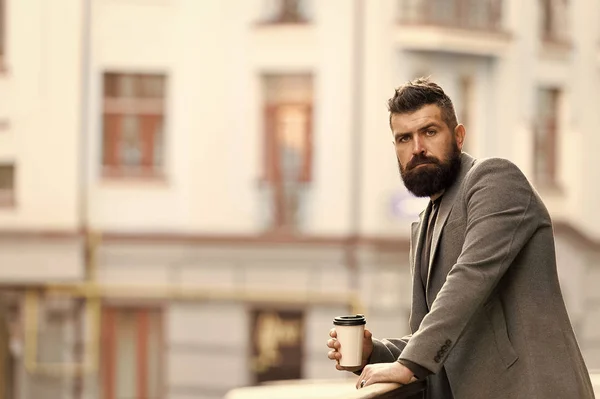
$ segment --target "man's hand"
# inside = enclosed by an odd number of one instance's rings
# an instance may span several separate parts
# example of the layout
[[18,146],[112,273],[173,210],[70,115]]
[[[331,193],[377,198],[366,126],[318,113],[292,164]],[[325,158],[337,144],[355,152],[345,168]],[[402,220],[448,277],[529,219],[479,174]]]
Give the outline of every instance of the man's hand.
[[331,338],[327,342],[327,346],[331,349],[328,353],[328,358],[336,361],[336,369],[341,370],[353,372],[359,370],[365,366],[373,350],[372,333],[367,329],[364,330],[363,348],[362,355],[362,365],[358,367],[345,367],[338,365],[342,355],[339,351],[341,345],[337,339],[337,334],[335,328],[332,328],[329,334]]
[[412,372],[407,367],[396,361],[391,363],[380,363],[368,365],[364,368],[360,376],[357,381],[356,387],[359,389],[365,386],[375,384],[373,383],[392,382],[399,383],[403,385],[407,384],[416,380]]

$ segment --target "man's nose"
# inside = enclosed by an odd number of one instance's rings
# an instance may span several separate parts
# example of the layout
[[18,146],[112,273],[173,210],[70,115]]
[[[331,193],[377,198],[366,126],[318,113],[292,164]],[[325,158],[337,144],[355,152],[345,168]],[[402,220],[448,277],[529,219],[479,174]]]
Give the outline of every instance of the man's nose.
[[420,138],[416,137],[413,141],[413,154],[415,155],[420,154],[424,154],[426,151],[425,146],[424,148],[423,142]]

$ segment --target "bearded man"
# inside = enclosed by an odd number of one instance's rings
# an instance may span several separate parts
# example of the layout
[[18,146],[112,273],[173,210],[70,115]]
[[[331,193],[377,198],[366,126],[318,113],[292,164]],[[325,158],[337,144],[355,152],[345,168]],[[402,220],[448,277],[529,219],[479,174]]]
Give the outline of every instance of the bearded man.
[[410,261],[413,281],[409,336],[397,339],[374,339],[370,331],[365,330],[362,367],[350,368],[339,366],[340,348],[335,329],[330,330],[328,357],[337,362],[336,369],[359,373],[357,388],[380,382],[407,384],[416,379],[425,379],[427,383],[426,397],[438,399],[493,399],[497,398],[584,399],[594,398],[591,382],[565,307],[558,278],[551,218],[540,197],[520,170],[508,160],[497,158],[475,159],[462,151],[466,132],[464,126],[458,123],[452,102],[439,85],[427,79],[417,79],[397,89],[388,103],[393,141],[402,179],[407,189],[417,197],[429,197],[431,201],[412,227]]

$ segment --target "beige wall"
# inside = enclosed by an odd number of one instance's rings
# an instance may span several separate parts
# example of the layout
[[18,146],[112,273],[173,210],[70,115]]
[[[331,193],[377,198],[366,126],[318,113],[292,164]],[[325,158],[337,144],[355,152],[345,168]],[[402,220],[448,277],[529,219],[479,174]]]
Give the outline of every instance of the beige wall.
[[9,123],[9,129],[0,133],[0,160],[14,162],[16,166],[16,208],[0,208],[0,224],[3,229],[20,230],[40,229],[73,231],[78,228],[79,162],[80,158],[81,76],[81,22],[82,2],[75,0],[66,0],[51,6],[49,2],[38,0],[10,1],[7,9],[8,17],[6,73],[0,76],[0,104],[6,105],[7,109],[2,111]]

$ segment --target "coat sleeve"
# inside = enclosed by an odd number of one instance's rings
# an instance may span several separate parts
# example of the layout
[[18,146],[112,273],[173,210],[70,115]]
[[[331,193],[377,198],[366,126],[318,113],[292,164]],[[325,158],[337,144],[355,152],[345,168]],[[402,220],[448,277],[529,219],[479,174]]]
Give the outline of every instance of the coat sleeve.
[[[390,363],[396,361],[412,335],[408,335],[398,339],[381,339],[381,340],[373,338],[373,350],[367,364],[382,363]],[[359,375],[362,373],[362,368],[361,370],[355,371],[354,374]]]
[[374,348],[368,362],[369,364],[378,363],[388,363],[396,361],[409,341],[411,335],[409,335],[399,339],[373,339]]
[[420,326],[399,356],[399,360],[404,359],[417,364],[435,373],[439,372],[447,356],[467,326],[471,318],[484,303],[518,254],[531,237],[540,224],[539,209],[534,209],[533,199],[535,195],[528,181],[519,169],[509,161],[501,159],[488,159],[474,166],[466,177],[457,199],[464,202],[453,206],[466,206],[466,228],[464,244],[460,255],[448,275],[444,284],[433,303],[430,311],[423,319]]

